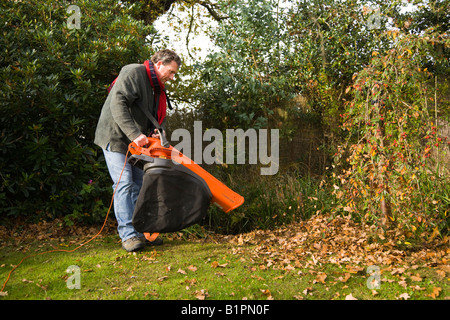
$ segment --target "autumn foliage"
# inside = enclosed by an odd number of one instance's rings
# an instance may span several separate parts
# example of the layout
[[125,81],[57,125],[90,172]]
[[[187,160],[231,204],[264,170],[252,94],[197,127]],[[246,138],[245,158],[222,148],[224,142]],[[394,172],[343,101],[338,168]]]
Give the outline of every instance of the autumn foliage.
[[335,157],[338,164],[347,164],[337,172],[334,194],[341,204],[340,209],[347,214],[368,221],[377,221],[384,225],[393,224],[418,234],[425,230],[445,230],[448,226],[449,195],[448,190],[448,170],[439,155],[448,151],[448,138],[439,133],[438,103],[436,97],[435,77],[423,66],[423,62],[433,49],[433,44],[440,43],[448,45],[448,38],[430,31],[420,36],[401,34],[397,31],[388,31],[385,36],[392,38],[393,47],[385,53],[374,51],[370,64],[354,77],[354,84],[348,88],[354,98],[346,103],[346,112],[341,115],[343,122],[342,129],[347,133],[347,140]]

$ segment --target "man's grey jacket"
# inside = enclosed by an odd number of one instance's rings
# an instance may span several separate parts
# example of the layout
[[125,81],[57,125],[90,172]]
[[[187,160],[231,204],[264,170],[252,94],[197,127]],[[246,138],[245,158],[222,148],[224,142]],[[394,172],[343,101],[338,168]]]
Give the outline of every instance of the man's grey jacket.
[[149,135],[153,125],[143,111],[143,109],[147,109],[152,115],[156,114],[153,90],[150,83],[145,66],[142,64],[131,64],[123,67],[103,106],[97,126],[96,130],[94,143],[104,149],[109,145],[109,151],[118,152],[125,154],[127,153],[129,143],[142,134]]

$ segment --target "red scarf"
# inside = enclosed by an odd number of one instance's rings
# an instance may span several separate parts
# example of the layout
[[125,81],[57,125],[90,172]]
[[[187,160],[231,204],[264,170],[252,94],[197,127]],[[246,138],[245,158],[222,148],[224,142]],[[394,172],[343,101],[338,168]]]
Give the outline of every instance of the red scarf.
[[159,124],[163,124],[162,123],[166,115],[167,101],[167,96],[164,89],[164,84],[162,84],[155,71],[153,63],[149,60],[146,60],[144,63],[150,82],[155,94],[158,99],[157,104],[157,116]]

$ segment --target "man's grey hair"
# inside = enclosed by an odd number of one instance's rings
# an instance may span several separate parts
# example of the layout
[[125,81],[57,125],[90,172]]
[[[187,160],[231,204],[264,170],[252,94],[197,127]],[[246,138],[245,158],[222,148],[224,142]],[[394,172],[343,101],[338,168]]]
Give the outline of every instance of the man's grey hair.
[[155,64],[159,61],[161,61],[165,65],[174,61],[178,64],[178,67],[182,66],[181,65],[181,60],[179,56],[173,51],[168,49],[164,49],[157,52],[152,56],[151,61]]

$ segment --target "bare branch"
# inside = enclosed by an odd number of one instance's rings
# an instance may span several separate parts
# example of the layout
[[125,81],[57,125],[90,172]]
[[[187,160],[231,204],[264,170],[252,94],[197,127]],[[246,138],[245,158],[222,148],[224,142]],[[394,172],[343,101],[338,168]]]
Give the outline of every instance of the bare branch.
[[194,1],[206,8],[213,18],[218,21],[226,19],[230,18],[227,16],[221,16],[215,9],[216,5],[205,1]]

